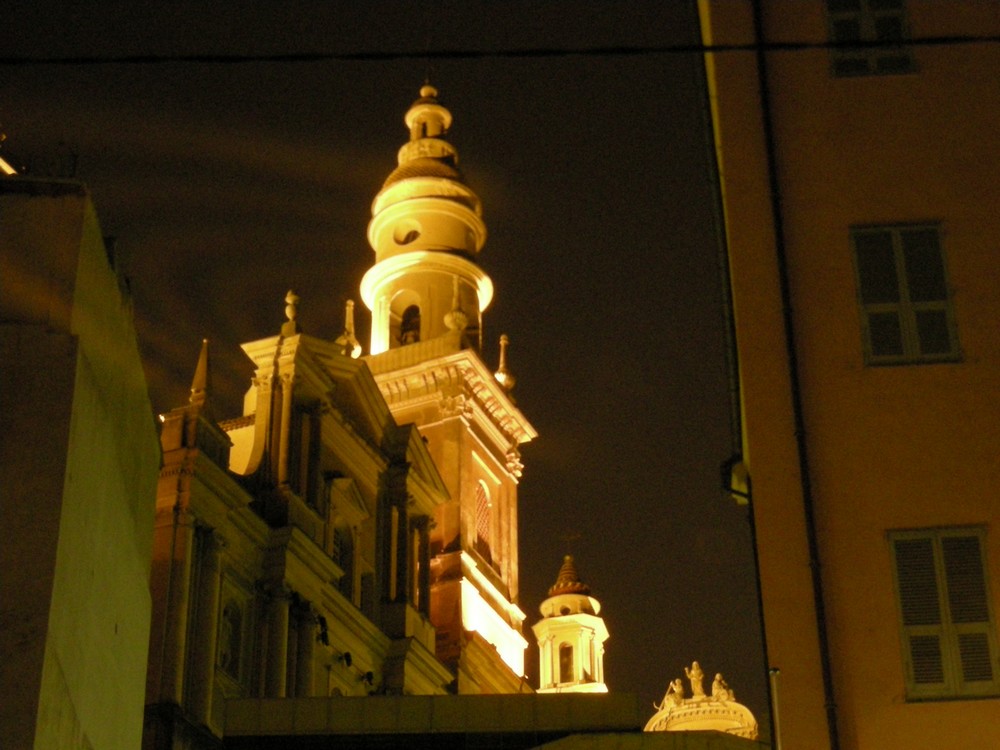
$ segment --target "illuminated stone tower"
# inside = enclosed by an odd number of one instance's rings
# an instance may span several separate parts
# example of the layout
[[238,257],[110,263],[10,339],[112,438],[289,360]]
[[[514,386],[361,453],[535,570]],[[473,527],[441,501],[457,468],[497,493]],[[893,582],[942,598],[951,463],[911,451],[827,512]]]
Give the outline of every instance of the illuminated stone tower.
[[437,655],[456,673],[456,689],[462,693],[497,693],[518,691],[524,671],[523,613],[518,606],[517,486],[521,471],[519,446],[537,434],[508,394],[513,382],[504,362],[495,374],[481,360],[482,316],[494,293],[491,280],[475,261],[487,237],[478,197],[464,182],[455,148],[444,139],[453,117],[439,102],[435,88],[425,85],[404,118],[410,137],[398,152],[398,165],[373,201],[368,237],[377,261],[362,279],[361,295],[372,312],[371,348],[367,361],[397,422],[417,424],[451,496],[438,510],[431,534],[431,619],[437,630]]
[[572,556],[566,555],[556,581],[548,592],[548,598],[539,606],[543,618],[533,626],[539,649],[539,692],[607,692],[603,671],[604,644],[609,635],[603,619],[599,617],[600,603],[590,595],[590,587],[580,581]]

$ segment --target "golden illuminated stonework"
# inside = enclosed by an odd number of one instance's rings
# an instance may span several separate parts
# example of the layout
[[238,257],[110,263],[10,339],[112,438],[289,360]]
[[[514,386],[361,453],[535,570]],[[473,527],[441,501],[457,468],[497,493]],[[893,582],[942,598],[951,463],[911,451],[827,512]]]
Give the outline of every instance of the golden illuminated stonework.
[[506,339],[502,339],[500,368],[494,372],[482,359],[483,315],[493,296],[493,282],[476,261],[487,237],[481,203],[458,169],[458,153],[447,137],[453,116],[437,99],[437,89],[426,84],[404,117],[409,137],[398,152],[398,164],[374,199],[367,237],[376,257],[361,283],[361,298],[372,311],[371,345],[364,359],[396,423],[415,425],[448,493],[428,528],[430,560],[425,574],[430,585],[429,617],[436,631],[436,656],[454,672],[457,693],[509,693],[524,690],[525,615],[518,606],[517,488],[523,469],[518,448],[537,434],[509,395],[514,382],[506,363]]
[[749,739],[756,739],[758,735],[758,724],[750,710],[735,700],[734,694],[720,672],[715,675],[709,694],[704,691],[704,675],[699,664],[696,660],[690,668],[684,667],[690,686],[690,697],[686,697],[683,682],[679,677],[670,683],[660,704],[653,704],[656,711],[644,728],[646,732],[669,731],[719,731]]
[[548,596],[539,607],[543,619],[531,626],[538,642],[539,662],[539,693],[607,693],[608,689],[604,679],[604,644],[609,638],[607,627],[600,615],[600,602],[590,595],[590,587],[579,579],[573,556],[565,555],[555,583],[548,589]]

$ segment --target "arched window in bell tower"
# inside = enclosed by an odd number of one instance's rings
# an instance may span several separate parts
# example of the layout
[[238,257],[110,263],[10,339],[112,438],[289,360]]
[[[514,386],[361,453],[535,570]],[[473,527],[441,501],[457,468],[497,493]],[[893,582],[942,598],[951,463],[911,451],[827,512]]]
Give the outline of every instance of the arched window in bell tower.
[[564,642],[559,645],[559,683],[568,683],[575,681],[574,670],[574,649],[572,645]]
[[423,306],[420,295],[411,289],[403,289],[396,292],[389,303],[388,330],[388,348],[394,348],[418,342],[421,338],[421,313]]
[[476,507],[476,532],[475,549],[487,563],[492,564],[492,557],[490,544],[491,530],[491,505],[488,491],[483,482],[479,482],[476,487],[475,499]]
[[418,306],[414,305],[409,305],[403,312],[400,325],[400,344],[405,345],[419,342],[420,338],[420,310]]

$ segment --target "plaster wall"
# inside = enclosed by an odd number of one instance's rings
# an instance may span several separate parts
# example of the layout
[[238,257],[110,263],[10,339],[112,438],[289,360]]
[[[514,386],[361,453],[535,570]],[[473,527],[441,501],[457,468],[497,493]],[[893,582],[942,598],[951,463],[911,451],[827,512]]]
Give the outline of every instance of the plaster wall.
[[[36,617],[47,606],[47,623],[30,637],[45,644],[37,697],[37,717],[19,716],[26,744],[11,747],[62,748],[133,748],[139,746],[150,605],[148,581],[155,485],[160,453],[130,314],[120,280],[110,264],[93,207],[79,185],[28,183],[4,190],[0,227],[2,241],[4,318],[36,323],[37,343],[25,336],[31,329],[19,327],[19,351],[27,353],[10,372],[27,380],[9,393],[38,396],[34,404],[22,399],[13,414],[23,430],[11,433],[31,449],[3,471],[14,473],[14,481],[4,489],[37,503],[45,512],[29,519],[42,542],[36,548],[29,538],[18,540],[18,567],[38,565],[47,591],[31,591],[32,602],[25,608]],[[32,408],[40,418],[25,419]]]
[[[0,703],[0,731],[11,748],[33,748],[49,615],[58,541],[77,343],[73,336],[47,331],[43,326],[6,324],[0,327],[0,427],[3,437],[0,441],[0,524],[6,536],[0,548],[0,640],[0,690],[6,698]],[[52,374],[44,380],[35,376],[43,370]]]

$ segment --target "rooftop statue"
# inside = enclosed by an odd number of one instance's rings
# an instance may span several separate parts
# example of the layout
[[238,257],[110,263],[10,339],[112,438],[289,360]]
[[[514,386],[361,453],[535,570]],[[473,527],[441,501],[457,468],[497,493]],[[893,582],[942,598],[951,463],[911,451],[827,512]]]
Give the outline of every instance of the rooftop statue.
[[714,730],[755,740],[758,735],[758,725],[752,713],[744,706],[736,702],[733,692],[721,673],[716,673],[711,686],[711,695],[706,695],[703,682],[705,674],[696,660],[684,670],[691,687],[691,696],[685,699],[685,687],[680,677],[670,682],[661,702],[653,705],[657,713],[647,721],[644,732],[667,731],[701,731]]
[[660,704],[652,704],[658,712],[673,706],[678,706],[682,704],[684,699],[684,688],[681,679],[677,678],[670,683]]
[[717,673],[712,684],[712,699],[716,701],[728,702],[734,700],[734,694],[724,679],[721,673]]
[[705,696],[703,685],[704,674],[698,662],[695,660],[690,668],[685,667],[685,673],[690,682],[692,697],[694,699],[703,699]]

